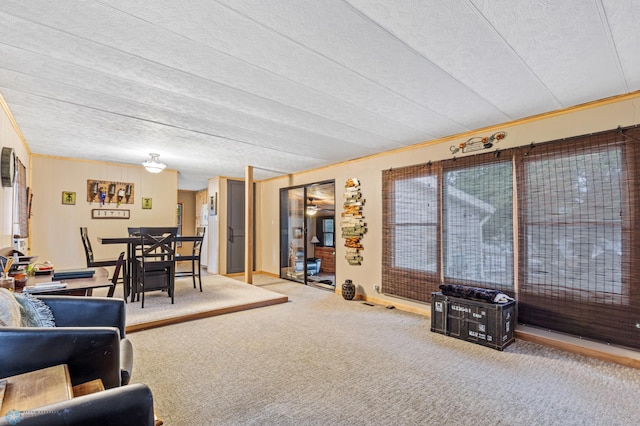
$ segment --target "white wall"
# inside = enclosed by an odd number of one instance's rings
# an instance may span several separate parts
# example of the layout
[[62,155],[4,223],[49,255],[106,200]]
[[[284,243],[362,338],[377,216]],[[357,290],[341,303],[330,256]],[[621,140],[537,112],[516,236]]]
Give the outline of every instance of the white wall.
[[[497,131],[507,131],[507,138],[494,146],[492,150],[509,148],[613,129],[619,126],[628,126],[640,123],[640,93],[614,101],[607,101],[510,124],[480,130],[461,136],[425,143],[421,146],[399,150],[308,172],[260,182],[260,199],[257,215],[259,235],[257,239],[261,262],[258,269],[279,275],[279,188],[333,179],[336,183],[336,280],[338,287],[347,279],[351,279],[358,287],[358,292],[383,303],[402,304],[409,308],[423,309],[424,305],[377,294],[373,287],[381,284],[382,214],[382,170],[452,158],[450,147],[455,146],[473,136],[488,136]],[[345,259],[344,241],[339,234],[340,217],[343,191],[346,180],[355,177],[361,181],[361,191],[366,201],[363,211],[369,229],[362,239],[364,260],[362,266],[350,266]],[[457,153],[457,157],[468,155]]]

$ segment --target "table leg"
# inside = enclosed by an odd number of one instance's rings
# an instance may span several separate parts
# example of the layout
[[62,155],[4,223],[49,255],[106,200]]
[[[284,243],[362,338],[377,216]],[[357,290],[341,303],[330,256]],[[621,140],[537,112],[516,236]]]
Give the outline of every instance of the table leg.
[[130,272],[130,276],[129,280],[130,286],[129,290],[130,294],[130,298],[131,302],[135,302],[138,298],[139,299],[137,287],[137,276],[135,262],[136,264],[135,253],[136,248],[135,243],[128,244],[128,256]]

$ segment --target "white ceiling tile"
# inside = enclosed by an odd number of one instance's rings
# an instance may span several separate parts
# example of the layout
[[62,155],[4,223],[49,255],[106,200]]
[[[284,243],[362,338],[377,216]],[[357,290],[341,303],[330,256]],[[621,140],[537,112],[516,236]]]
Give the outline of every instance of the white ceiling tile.
[[[127,16],[120,16],[118,21],[107,26],[108,35],[101,34],[99,43],[85,39],[90,35],[94,37],[104,28],[99,25],[84,29],[91,34],[85,34],[81,37],[39,26],[39,38],[28,37],[29,49],[44,55],[54,51],[55,58],[85,67],[97,69],[139,83],[159,86],[165,90],[187,91],[201,94],[202,84],[209,83],[217,90],[231,90],[239,94],[230,96],[232,100],[246,92],[268,100],[353,127],[366,129],[371,133],[384,135],[390,134],[397,135],[407,130],[414,135],[418,132],[392,120],[361,109],[355,109],[345,102],[341,101],[300,85],[291,84],[288,80],[208,48],[204,54],[201,45],[190,45],[183,39],[166,31],[162,31]],[[12,44],[18,44],[24,23],[20,21],[9,31],[15,40]],[[135,27],[139,35],[133,36],[126,31]],[[83,17],[82,22],[100,13],[96,12]],[[106,16],[96,21],[112,22]],[[185,52],[192,52],[190,57],[181,56]]]
[[[293,8],[285,1],[246,1],[222,0],[231,8],[287,38],[296,42],[295,52],[288,50],[281,52],[281,57],[290,56],[313,63],[330,58],[337,68],[312,66],[302,75],[295,75],[296,68],[287,67],[287,71],[294,79],[307,78],[316,82],[323,81],[322,91],[334,93],[334,96],[347,95],[356,101],[379,103],[379,108],[392,107],[380,110],[382,114],[401,120],[403,116],[415,126],[421,124],[426,131],[435,124],[446,127],[451,132],[467,128],[464,112],[470,110],[495,110],[492,106],[460,84],[405,44],[340,0],[333,0],[325,2],[305,1],[297,3],[297,7]],[[433,118],[423,114],[408,114],[411,110],[401,103],[393,102],[393,95],[435,114]],[[314,53],[300,58],[300,47]],[[454,105],[446,101],[450,96],[462,100]],[[331,78],[322,79],[328,71]],[[342,79],[332,78],[342,73]]]
[[604,9],[609,26],[612,34],[614,46],[619,56],[628,91],[635,91],[640,90],[640,50],[640,31],[637,26],[640,21],[640,2],[636,0],[603,0]]
[[579,0],[554,2],[548,1],[536,1],[514,2],[507,0],[498,0],[490,2],[478,0],[471,0],[496,29],[560,101],[563,107],[582,103],[625,92],[616,63],[617,59],[608,42],[608,28],[604,27],[596,0]]
[[[457,80],[471,91],[481,96],[511,119],[531,115],[532,111],[556,109],[560,106],[551,93],[486,20],[474,7],[466,2],[449,2],[446,7],[440,7],[443,3],[438,0],[400,2],[396,3],[367,0],[347,0],[355,7]],[[472,112],[476,127],[505,118],[498,115],[484,115],[477,110]]]
[[[429,0],[297,0],[191,0],[183,3],[172,0],[57,0],[3,0],[0,12],[0,90],[33,152],[138,164],[151,152],[160,152],[162,160],[179,171],[180,189],[201,189],[213,175],[243,177],[246,164],[292,173],[464,131],[640,89],[640,55],[636,54],[640,33],[635,29],[640,18],[640,2],[630,0],[505,1],[467,0],[456,2]],[[261,170],[255,175],[269,177],[274,173]]]

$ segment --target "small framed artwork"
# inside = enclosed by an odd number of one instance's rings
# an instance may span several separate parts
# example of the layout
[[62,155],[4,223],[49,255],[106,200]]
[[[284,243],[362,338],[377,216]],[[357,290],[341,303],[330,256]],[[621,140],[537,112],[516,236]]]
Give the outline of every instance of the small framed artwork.
[[130,210],[126,209],[120,210],[122,209],[92,209],[91,214],[91,219],[130,219]]
[[75,205],[76,203],[76,192],[64,191],[62,193],[62,204],[65,205]]
[[302,238],[303,230],[301,227],[294,227],[293,230],[293,238],[297,239]]
[[152,198],[144,198],[143,196],[142,201],[142,209],[152,209]]

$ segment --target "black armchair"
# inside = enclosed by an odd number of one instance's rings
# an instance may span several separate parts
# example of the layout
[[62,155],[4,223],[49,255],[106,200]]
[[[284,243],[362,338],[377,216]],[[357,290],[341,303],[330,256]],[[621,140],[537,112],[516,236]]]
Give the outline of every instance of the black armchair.
[[154,422],[153,399],[151,391],[145,384],[133,384],[128,386],[111,389],[36,408],[20,414],[20,419],[11,423],[7,418],[0,418],[0,425],[19,424],[23,426],[35,426],[46,425],[50,426],[87,425],[111,425],[126,426],[133,425],[140,426],[144,425],[153,426]]
[[0,357],[3,361],[0,365],[0,377],[11,376],[59,364],[67,364],[74,385],[100,378],[106,389],[118,387],[129,383],[133,362],[133,352],[131,343],[125,336],[125,305],[123,300],[110,298],[61,296],[42,296],[37,297],[50,307],[55,318],[56,328],[26,327],[0,327]]

